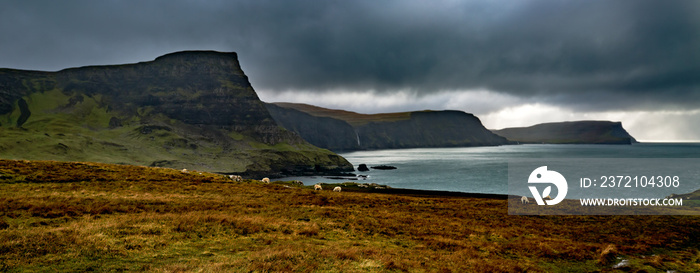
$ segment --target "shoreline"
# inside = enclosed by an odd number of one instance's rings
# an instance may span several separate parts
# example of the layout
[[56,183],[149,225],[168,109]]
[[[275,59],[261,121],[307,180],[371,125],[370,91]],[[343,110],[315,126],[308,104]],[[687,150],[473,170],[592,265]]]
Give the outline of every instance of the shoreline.
[[456,197],[479,198],[490,199],[507,200],[510,196],[506,194],[475,193],[463,192],[448,191],[434,190],[420,190],[416,189],[396,188],[374,189],[363,190],[359,190],[352,188],[346,191],[352,192],[375,193],[382,193],[400,195],[422,197]]
[[[440,190],[408,189],[410,188],[395,188],[385,185],[353,182],[349,181],[337,183],[324,183],[326,182],[317,183],[326,189],[341,185],[342,191],[362,193],[378,193],[407,196],[422,197],[451,197],[474,198],[505,200],[512,196],[505,194],[485,193],[463,192]],[[276,183],[286,185],[292,181],[278,180]],[[313,188],[313,185],[304,185],[305,188]],[[359,185],[365,185],[370,187],[362,187]]]

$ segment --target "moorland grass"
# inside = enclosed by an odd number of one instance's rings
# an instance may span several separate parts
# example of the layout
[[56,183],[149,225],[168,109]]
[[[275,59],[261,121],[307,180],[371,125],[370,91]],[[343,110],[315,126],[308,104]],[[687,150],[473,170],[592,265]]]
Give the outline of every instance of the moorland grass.
[[[290,183],[266,184],[253,180],[236,183],[221,175],[203,172],[94,163],[0,160],[0,271],[17,272],[150,271],[167,272],[515,272],[664,271],[691,272],[700,270],[700,219],[696,216],[512,216],[507,214],[507,200],[463,197],[397,195],[376,193],[315,191],[310,186],[298,187]],[[628,266],[613,269],[623,258],[628,261]]]

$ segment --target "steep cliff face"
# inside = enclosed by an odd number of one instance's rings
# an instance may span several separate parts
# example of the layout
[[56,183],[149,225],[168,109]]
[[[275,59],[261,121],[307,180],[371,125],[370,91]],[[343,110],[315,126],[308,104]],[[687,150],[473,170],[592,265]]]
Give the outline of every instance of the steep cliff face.
[[339,110],[327,109],[309,105],[285,103],[268,104],[268,108],[277,122],[289,130],[296,132],[306,140],[317,146],[335,150],[379,149],[404,148],[474,146],[497,145],[507,144],[507,140],[492,133],[483,126],[478,118],[470,114],[459,111],[430,111],[395,113],[368,115]]
[[4,158],[78,160],[188,168],[221,172],[274,173],[311,173],[319,171],[352,171],[352,166],[342,158],[329,151],[314,147],[293,133],[279,127],[258,97],[241,68],[235,53],[222,53],[210,51],[190,51],[168,54],[153,61],[134,64],[73,68],[55,72],[44,72],[0,69],[0,124],[4,133],[0,140],[0,153]]
[[512,141],[523,143],[573,144],[629,144],[638,142],[622,127],[621,122],[601,121],[575,121],[573,122],[545,123],[528,127],[510,128],[499,130],[493,130],[494,133],[503,136]]
[[57,85],[65,93],[91,96],[99,94],[104,96],[103,103],[110,106],[113,112],[127,116],[131,115],[141,108],[147,108],[154,113],[158,113],[187,124],[202,125],[227,126],[237,130],[254,128],[277,127],[269,115],[240,67],[235,53],[224,54],[215,52],[181,52],[162,56],[152,62],[118,66],[98,66],[64,70],[56,74]]
[[505,138],[495,135],[484,127],[478,118],[473,115],[459,111],[425,111],[421,112],[411,112],[409,118],[404,120],[381,122],[370,122],[366,124],[357,126],[357,129],[363,148],[370,149],[401,148],[434,147],[486,146],[502,145],[507,143]]
[[355,150],[360,149],[360,142],[359,137],[353,127],[345,121],[328,117],[317,117],[301,111],[289,108],[285,108],[272,104],[266,104],[269,111],[278,123],[286,129],[297,133],[310,143],[316,146],[336,151],[351,150]]

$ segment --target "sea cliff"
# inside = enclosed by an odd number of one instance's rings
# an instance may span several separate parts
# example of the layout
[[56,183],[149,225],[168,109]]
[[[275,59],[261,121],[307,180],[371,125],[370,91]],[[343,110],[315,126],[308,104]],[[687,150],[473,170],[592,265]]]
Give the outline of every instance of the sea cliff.
[[337,151],[348,150],[433,147],[490,146],[508,144],[506,139],[487,130],[476,116],[460,111],[423,111],[377,114],[362,114],[340,110],[328,109],[304,104],[282,103],[266,104],[273,117],[279,124],[296,133],[306,140],[315,145]]
[[493,130],[494,133],[505,137],[510,140],[520,143],[536,143],[559,144],[630,144],[638,142],[623,128],[621,122],[601,121],[573,121],[571,122],[543,123],[528,127],[508,128],[497,130]]
[[279,127],[258,97],[239,64],[236,53],[225,53],[210,51],[186,51],[164,55],[152,61],[132,64],[81,67],[52,72],[0,69],[0,124],[4,133],[0,137],[0,156],[7,159],[31,159],[73,161],[88,161],[182,168],[231,173],[256,174],[304,174],[351,171],[353,166],[335,153],[315,147],[293,133]]

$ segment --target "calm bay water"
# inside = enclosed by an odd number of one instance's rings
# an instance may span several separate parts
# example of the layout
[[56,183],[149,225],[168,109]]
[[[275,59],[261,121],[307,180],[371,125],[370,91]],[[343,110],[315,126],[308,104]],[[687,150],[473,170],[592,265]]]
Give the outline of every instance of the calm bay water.
[[[551,158],[700,158],[700,143],[643,143],[631,145],[556,145],[542,144],[514,145],[490,147],[438,148],[381,150],[340,153],[357,168],[361,163],[369,166],[390,165],[398,168],[394,170],[373,170],[366,172],[355,172],[359,174],[370,175],[366,181],[358,180],[357,182],[382,184],[397,188],[504,194],[508,193],[508,159]],[[294,177],[281,180],[298,179],[309,185],[320,182],[327,183],[341,183],[350,180],[336,180],[323,177]],[[700,181],[684,181],[683,191],[673,191],[677,193],[685,193],[700,188]]]

